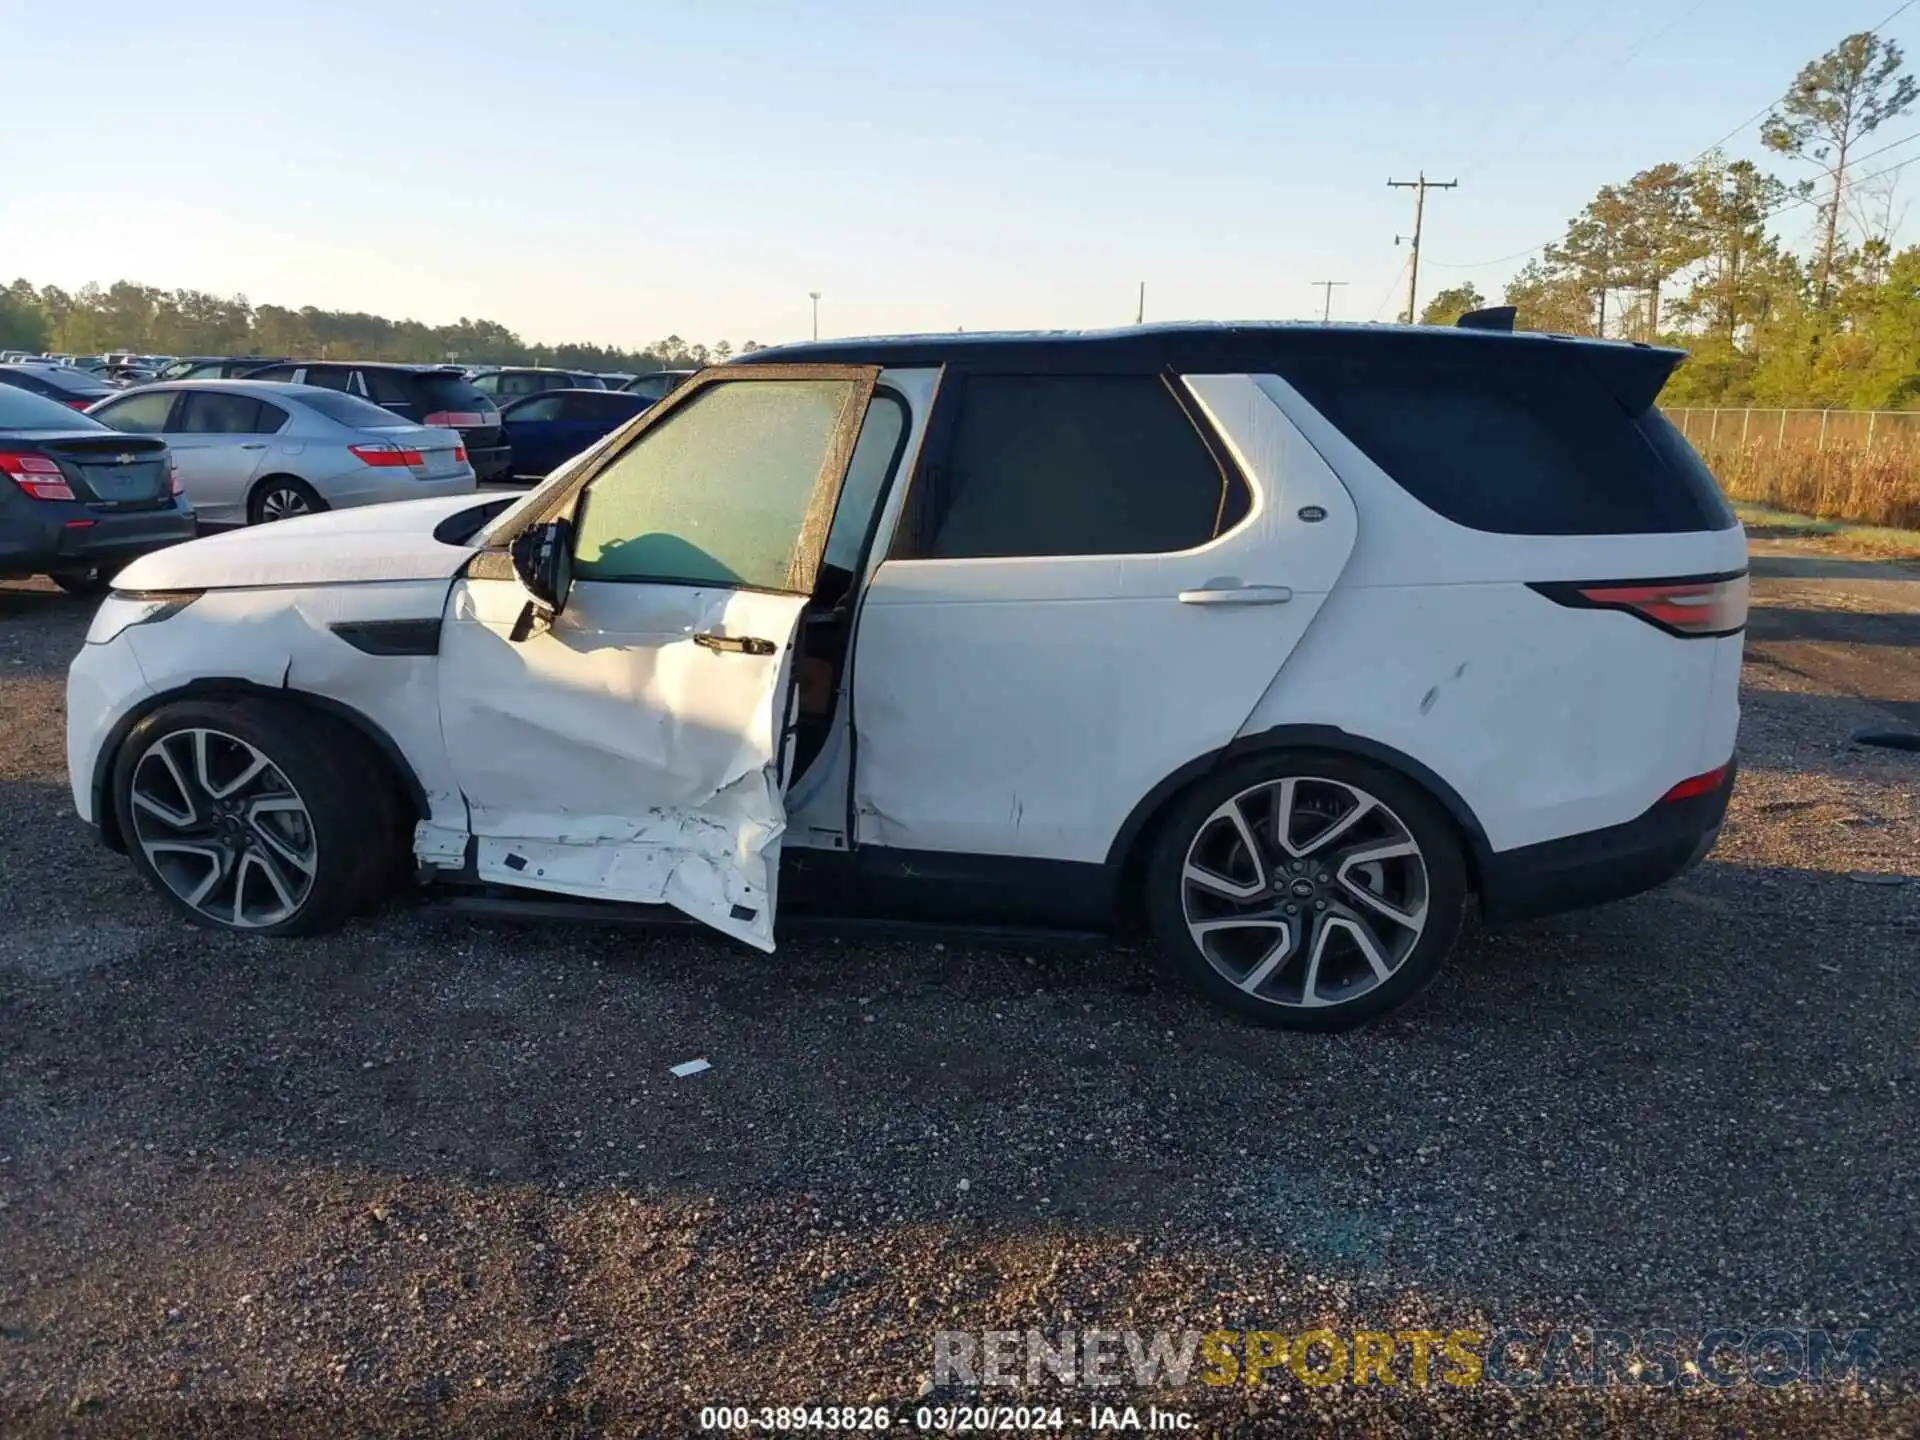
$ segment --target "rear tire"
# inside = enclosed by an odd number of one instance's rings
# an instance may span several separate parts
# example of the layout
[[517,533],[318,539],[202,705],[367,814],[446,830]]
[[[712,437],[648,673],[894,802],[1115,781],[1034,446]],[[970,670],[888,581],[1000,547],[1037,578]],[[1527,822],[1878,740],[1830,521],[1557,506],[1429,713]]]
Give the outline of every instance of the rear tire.
[[96,597],[105,593],[110,587],[111,577],[107,572],[96,567],[85,571],[75,571],[55,573],[49,576],[53,583],[69,595],[82,598]]
[[1464,857],[1452,819],[1420,788],[1396,773],[1336,752],[1277,751],[1233,765],[1203,780],[1175,803],[1157,837],[1146,871],[1148,910],[1161,953],[1178,975],[1220,1004],[1262,1024],[1308,1031],[1342,1031],[1384,1016],[1412,1001],[1434,981],[1459,932],[1467,891]]
[[400,801],[383,762],[358,735],[331,717],[273,700],[211,698],[166,705],[136,723],[115,757],[112,799],[128,853],[150,884],[189,919],[207,928],[273,935],[315,934],[334,928],[378,899],[397,877],[405,847]]
[[277,475],[267,477],[256,484],[249,498],[248,522],[255,525],[327,510],[327,504],[310,485],[296,477]]

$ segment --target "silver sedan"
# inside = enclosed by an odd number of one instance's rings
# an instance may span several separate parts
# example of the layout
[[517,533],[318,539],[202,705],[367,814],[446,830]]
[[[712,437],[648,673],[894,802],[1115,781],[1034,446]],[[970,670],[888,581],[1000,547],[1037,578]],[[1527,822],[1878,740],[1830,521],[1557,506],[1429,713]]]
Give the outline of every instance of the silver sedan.
[[253,524],[326,509],[473,492],[476,476],[456,430],[419,426],[362,398],[318,386],[261,381],[219,380],[145,385],[100,401],[87,411],[94,419],[122,432],[163,437],[173,452],[181,485],[199,520],[216,525]]

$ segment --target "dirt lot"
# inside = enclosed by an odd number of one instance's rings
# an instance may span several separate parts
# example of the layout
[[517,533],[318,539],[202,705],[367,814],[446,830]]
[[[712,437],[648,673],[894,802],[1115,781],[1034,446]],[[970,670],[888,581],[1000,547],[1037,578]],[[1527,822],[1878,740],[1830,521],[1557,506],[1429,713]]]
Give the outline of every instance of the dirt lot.
[[[0,1433],[691,1433],[700,1404],[891,1403],[904,1418],[929,1378],[934,1330],[1098,1326],[1257,1330],[1546,1327],[1880,1329],[1884,1360],[1867,1386],[1505,1389],[1391,1386],[1307,1388],[1279,1369],[1262,1385],[1097,1396],[1188,1411],[1206,1432],[1601,1430],[1893,1435],[1920,1428],[1920,1129],[1920,756],[1848,746],[1857,727],[1914,719],[1920,684],[1920,577],[1900,567],[1760,541],[1739,793],[1717,854],[1686,880],[1628,903],[1494,935],[1470,930],[1448,976],[1414,1012],[1358,1036],[1312,1039],[1245,1028],[1156,979],[1144,955],[1124,947],[1011,950],[809,940],[766,958],[692,935],[472,926],[393,910],[321,942],[247,942],[182,927],[70,815],[62,757],[62,669],[84,633],[85,606],[35,586],[0,587]],[[1042,1388],[1075,1430],[1094,1395]],[[698,1055],[714,1068],[679,1080],[666,1067]]]

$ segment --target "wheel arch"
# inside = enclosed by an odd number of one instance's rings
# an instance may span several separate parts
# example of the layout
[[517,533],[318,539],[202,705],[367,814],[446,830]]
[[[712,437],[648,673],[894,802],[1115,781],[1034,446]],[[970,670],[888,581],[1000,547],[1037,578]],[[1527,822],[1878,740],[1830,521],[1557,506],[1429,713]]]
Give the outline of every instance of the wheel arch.
[[273,687],[239,677],[204,677],[144,699],[117,721],[96,756],[91,783],[93,809],[102,839],[111,849],[125,854],[125,837],[120,833],[117,813],[112,803],[111,786],[115,762],[129,734],[140,721],[167,705],[185,700],[240,697],[270,699],[331,717],[359,735],[379,756],[411,810],[411,818],[416,821],[430,813],[425,790],[402,751],[383,727],[360,711],[335,699],[287,687]]
[[273,470],[255,477],[248,483],[244,505],[248,524],[254,523],[252,519],[255,502],[269,484],[275,481],[292,481],[312,495],[324,506],[326,502],[312,482],[300,475],[288,470]]
[[1119,878],[1121,903],[1131,906],[1141,892],[1140,875],[1161,823],[1182,795],[1208,776],[1240,760],[1280,750],[1310,750],[1336,753],[1371,762],[1418,786],[1446,812],[1459,834],[1470,890],[1480,891],[1484,860],[1492,853],[1483,825],[1458,792],[1429,767],[1391,747],[1330,725],[1290,724],[1235,738],[1226,746],[1192,760],[1163,779],[1134,806],[1109,847],[1106,865]]

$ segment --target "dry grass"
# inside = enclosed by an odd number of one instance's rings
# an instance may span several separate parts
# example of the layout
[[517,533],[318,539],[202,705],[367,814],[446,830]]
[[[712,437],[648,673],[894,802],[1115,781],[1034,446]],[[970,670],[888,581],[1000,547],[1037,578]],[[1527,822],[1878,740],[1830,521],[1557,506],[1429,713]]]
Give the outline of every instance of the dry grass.
[[1802,515],[1902,529],[1920,529],[1920,444],[1904,443],[1876,447],[1870,452],[1860,446],[1829,446],[1823,450],[1811,445],[1719,446],[1706,448],[1704,455],[1728,497]]

